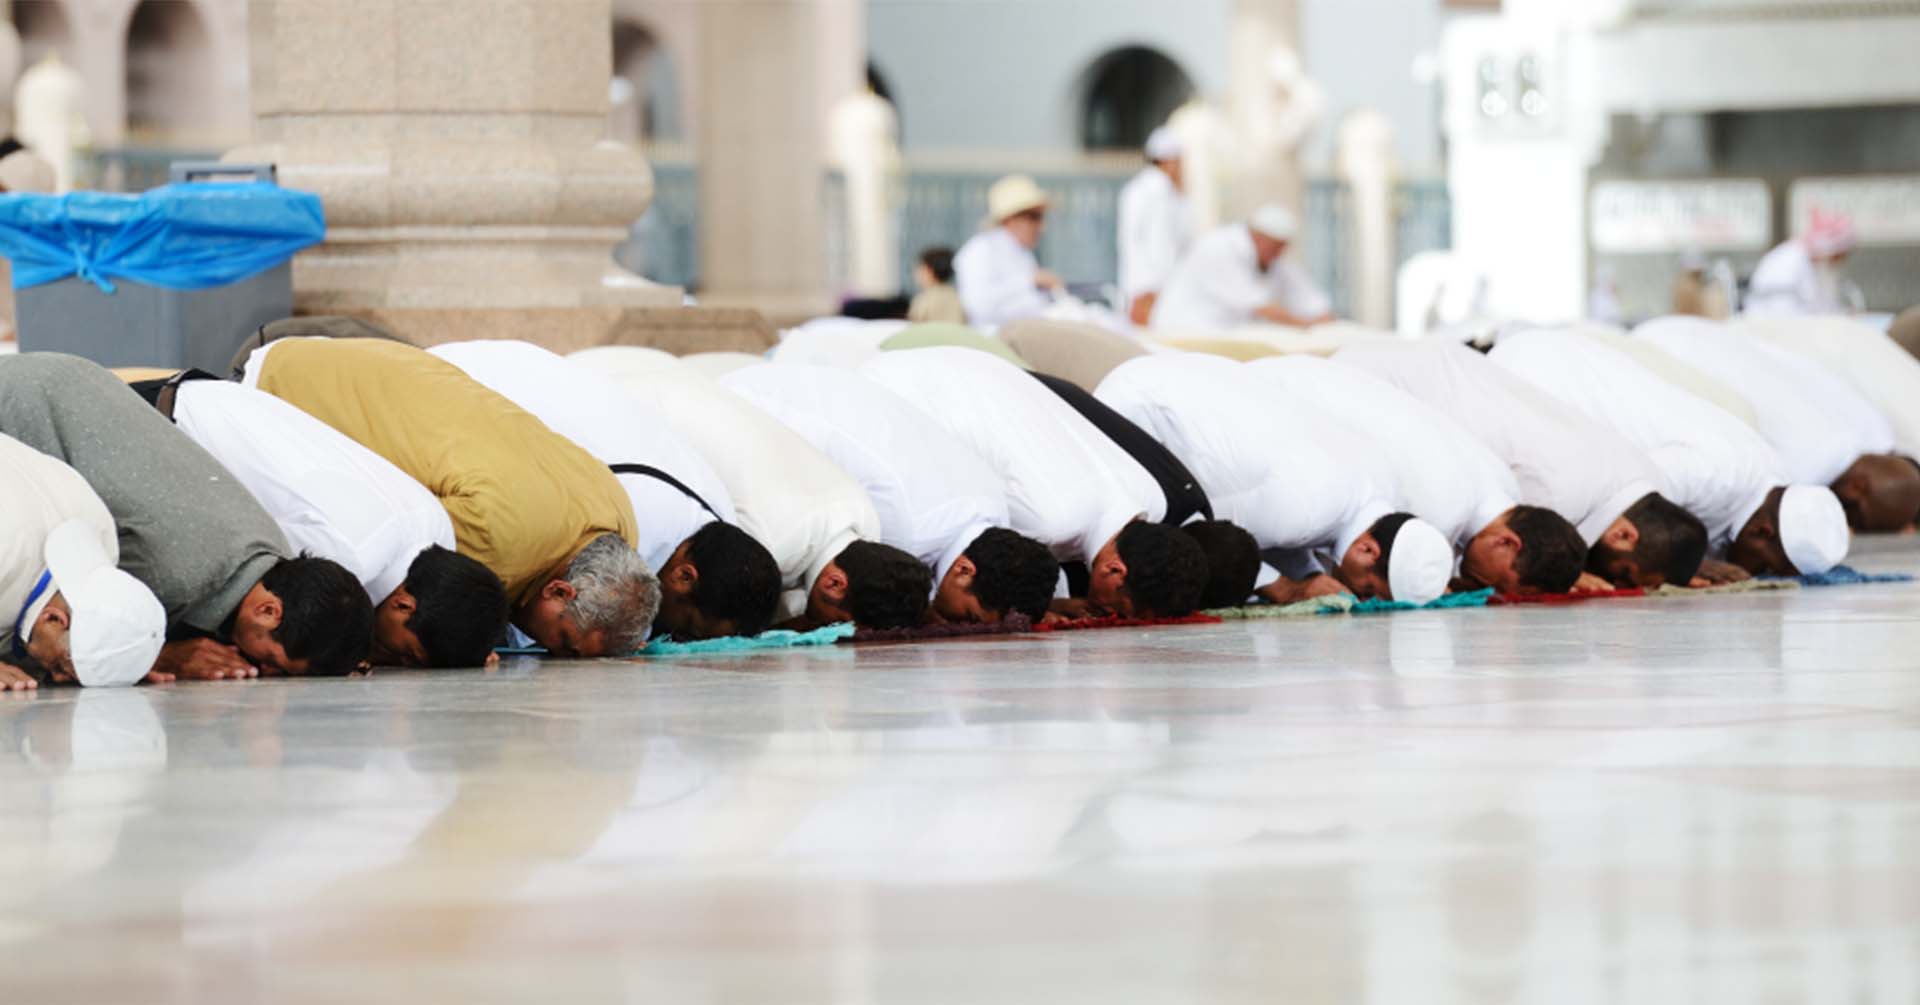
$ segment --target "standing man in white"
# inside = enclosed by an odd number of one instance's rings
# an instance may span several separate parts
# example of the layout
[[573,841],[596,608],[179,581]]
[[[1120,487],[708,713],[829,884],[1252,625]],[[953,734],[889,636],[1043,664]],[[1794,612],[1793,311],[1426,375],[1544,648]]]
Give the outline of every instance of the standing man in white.
[[1118,259],[1122,293],[1130,321],[1144,327],[1149,323],[1156,300],[1192,242],[1192,212],[1184,187],[1184,147],[1178,135],[1165,125],[1150,134],[1144,150],[1149,163],[1122,189],[1119,200]]
[[1012,321],[1040,316],[1053,304],[1052,294],[1065,288],[1060,277],[1040,267],[1035,253],[1045,229],[1045,217],[1051,201],[1032,177],[1012,174],[994,183],[988,195],[990,226],[968,240],[954,257],[955,282],[968,322],[976,327],[993,329]]

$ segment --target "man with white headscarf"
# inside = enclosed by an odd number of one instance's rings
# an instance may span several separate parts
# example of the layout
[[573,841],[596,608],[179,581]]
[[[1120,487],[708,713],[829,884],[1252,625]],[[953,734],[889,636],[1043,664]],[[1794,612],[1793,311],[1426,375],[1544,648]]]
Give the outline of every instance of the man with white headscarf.
[[1815,210],[1808,230],[1773,249],[1756,264],[1744,305],[1745,312],[1754,316],[1803,315],[1826,315],[1850,313],[1856,308],[1849,300],[1842,269],[1857,240],[1850,218]]
[[1119,198],[1118,255],[1121,289],[1130,319],[1137,325],[1148,325],[1157,297],[1192,242],[1192,213],[1184,188],[1184,147],[1178,135],[1165,125],[1151,133],[1144,149],[1148,163],[1122,190]]
[[1061,278],[1040,266],[1035,253],[1045,229],[1045,218],[1051,202],[1046,194],[1029,175],[1010,175],[999,179],[988,191],[988,216],[991,225],[967,241],[953,259],[955,284],[969,324],[983,328],[995,328],[1006,323],[1043,314],[1053,304],[1052,292],[1065,289]]
[[1258,595],[1283,604],[1331,592],[1425,604],[1445,593],[1455,564],[1452,548],[1440,530],[1400,510],[1396,479],[1386,460],[1338,422],[1272,393],[1234,361],[1214,355],[1181,353],[1146,356],[1115,367],[1096,391],[1100,400],[1159,439],[1185,463],[1205,489],[1218,517],[1244,527],[1262,548],[1276,553]]
[[[1845,557],[1849,539],[1844,512],[1832,492],[1820,484],[1787,487],[1788,479],[1777,453],[1758,432],[1715,405],[1661,379],[1612,346],[1572,331],[1534,330],[1504,336],[1489,356],[1495,363],[1574,410],[1614,430],[1645,453],[1659,473],[1660,492],[1706,524],[1711,552],[1729,558],[1738,570],[1708,563],[1701,575],[1718,582],[1746,578],[1742,573],[1823,574]],[[1783,568],[1767,556],[1785,557],[1790,568]]]
[[1194,332],[1218,331],[1261,322],[1306,327],[1332,319],[1331,301],[1299,267],[1282,259],[1297,235],[1298,225],[1293,213],[1281,205],[1267,205],[1257,210],[1247,222],[1219,227],[1200,238],[1167,281],[1151,314],[1152,327],[1163,330]]

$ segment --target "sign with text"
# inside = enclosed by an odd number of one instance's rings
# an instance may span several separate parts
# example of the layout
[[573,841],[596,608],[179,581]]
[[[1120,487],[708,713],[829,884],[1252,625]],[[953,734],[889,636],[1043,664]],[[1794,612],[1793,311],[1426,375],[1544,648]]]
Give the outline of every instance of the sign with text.
[[1795,235],[1806,230],[1815,209],[1826,213],[1843,215],[1850,218],[1859,242],[1864,245],[1907,245],[1920,243],[1920,175],[1879,175],[1836,178],[1808,178],[1795,181],[1789,189],[1790,228]]
[[1723,179],[1719,180],[1618,180],[1597,182],[1592,189],[1590,211],[1592,246],[1596,252],[1616,254],[1681,252],[1687,250],[1765,250],[1772,239],[1772,208],[1768,186],[1759,179]]

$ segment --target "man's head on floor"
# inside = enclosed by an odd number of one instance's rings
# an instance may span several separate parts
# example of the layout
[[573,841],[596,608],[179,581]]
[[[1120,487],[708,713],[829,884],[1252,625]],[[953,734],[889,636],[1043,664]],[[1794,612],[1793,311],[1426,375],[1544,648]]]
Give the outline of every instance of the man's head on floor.
[[1429,602],[1445,593],[1455,564],[1451,546],[1437,529],[1405,512],[1380,517],[1345,549],[1333,574],[1352,594],[1361,599],[1402,600],[1417,604]]
[[478,561],[440,546],[432,546],[413,558],[404,582],[377,605],[374,646],[371,658],[376,665],[416,668],[482,667],[494,647],[503,639],[511,605],[499,577]]
[[927,610],[933,585],[931,572],[920,560],[900,549],[871,541],[855,541],[827,564],[810,587],[807,610],[808,619],[821,625],[850,621],[863,628],[884,629],[904,628],[920,624]]
[[1728,560],[1754,574],[1780,576],[1823,574],[1844,560],[1851,542],[1845,512],[1835,493],[1821,486],[1776,486],[1737,533],[1728,550]]
[[1830,487],[1842,505],[1849,524],[1854,530],[1868,532],[1899,532],[1912,528],[1920,511],[1920,464],[1903,455],[1877,454],[1859,457]]
[[661,601],[656,633],[684,641],[733,636],[753,636],[765,631],[773,619],[781,591],[782,579],[778,564],[765,546],[737,526],[714,520],[678,545],[661,574]]
[[548,581],[533,598],[515,610],[514,623],[556,657],[582,657],[625,656],[640,650],[662,601],[662,586],[646,563],[618,534],[604,534],[594,539],[570,561],[564,577]]
[[43,547],[47,574],[18,616],[16,626],[24,660],[17,655],[9,658],[39,679],[93,686],[137,683],[150,672],[165,640],[166,616],[162,604],[147,587],[116,566],[114,557],[103,544],[100,530],[85,520],[71,520],[51,531]]
[[1589,550],[1575,527],[1558,513],[1542,507],[1522,505],[1509,509],[1474,535],[1462,556],[1461,575],[1469,584],[1507,595],[1561,594],[1570,591],[1578,580]]
[[1707,529],[1698,518],[1657,493],[1650,493],[1640,499],[1610,525],[1588,554],[1587,570],[1620,588],[1652,588],[1669,583],[1684,586],[1691,582],[1705,558],[1708,542]]
[[1180,529],[1200,547],[1207,565],[1208,577],[1199,601],[1201,609],[1241,606],[1253,595],[1259,576],[1261,562],[1257,541],[1247,530],[1229,521],[1211,520],[1186,524]]
[[234,647],[264,674],[307,676],[339,676],[354,671],[371,650],[374,618],[372,604],[355,575],[331,560],[304,555],[277,563],[248,591],[233,615],[231,636]]
[[1193,538],[1177,529],[1135,520],[1101,548],[1091,565],[1088,601],[1098,615],[1136,618],[1172,618],[1190,615],[1196,608],[1208,578],[1207,558]]
[[1058,580],[1060,566],[1048,548],[1040,542],[1004,528],[990,528],[976,537],[943,577],[933,599],[931,613],[948,623],[995,624],[1011,614],[1020,614],[1036,621],[1044,616]]

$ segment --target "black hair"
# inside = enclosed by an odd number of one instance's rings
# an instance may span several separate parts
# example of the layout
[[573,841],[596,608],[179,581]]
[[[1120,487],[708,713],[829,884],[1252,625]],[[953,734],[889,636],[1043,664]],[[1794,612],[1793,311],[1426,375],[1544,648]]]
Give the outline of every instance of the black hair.
[[688,558],[699,574],[691,600],[696,608],[709,619],[731,622],[737,635],[752,636],[765,631],[773,619],[783,583],[778,564],[764,545],[737,526],[720,521],[709,522],[687,540]]
[[343,676],[355,670],[371,649],[374,621],[372,604],[359,580],[343,566],[326,559],[306,554],[275,564],[258,582],[281,602],[282,618],[270,636],[285,649],[289,661],[307,661],[310,676]]
[[983,532],[969,544],[964,554],[972,563],[975,569],[971,592],[984,608],[1004,615],[1019,614],[1037,621],[1045,615],[1058,581],[1059,565],[1049,549],[1040,542],[1004,528],[992,528]]
[[1576,584],[1583,569],[1588,549],[1576,527],[1553,510],[1532,505],[1518,505],[1507,514],[1507,526],[1522,543],[1513,565],[1520,585],[1547,593],[1567,593]]
[[933,585],[931,571],[915,557],[895,547],[868,541],[855,541],[844,549],[834,560],[848,579],[846,605],[860,628],[889,629],[918,625],[925,615]]
[[919,262],[927,267],[939,283],[948,284],[953,282],[955,274],[953,265],[954,253],[953,249],[943,246],[934,246],[921,251]]
[[1175,528],[1136,520],[1123,529],[1116,539],[1116,551],[1127,569],[1125,588],[1141,617],[1183,618],[1195,610],[1208,579],[1206,556],[1193,538]]
[[410,563],[403,586],[413,598],[416,607],[405,625],[419,640],[427,658],[429,668],[480,667],[494,647],[503,640],[510,615],[510,603],[501,579],[479,561],[434,544],[423,551]]
[[1257,541],[1244,528],[1225,520],[1208,520],[1183,525],[1180,529],[1200,547],[1209,573],[1198,604],[1203,608],[1242,606],[1254,592],[1261,562]]
[[[1658,493],[1649,493],[1629,507],[1624,516],[1637,530],[1637,543],[1629,557],[1635,562],[1641,574],[1657,573],[1665,582],[1683,586],[1689,583],[1699,570],[1707,550],[1708,534],[1701,520]],[[1603,544],[1597,544],[1590,555],[1590,564],[1599,565],[1597,559],[1608,553]]]
[[1414,518],[1412,514],[1403,512],[1395,512],[1379,518],[1370,527],[1368,532],[1379,546],[1378,569],[1384,577],[1392,552],[1398,534],[1405,525]]

